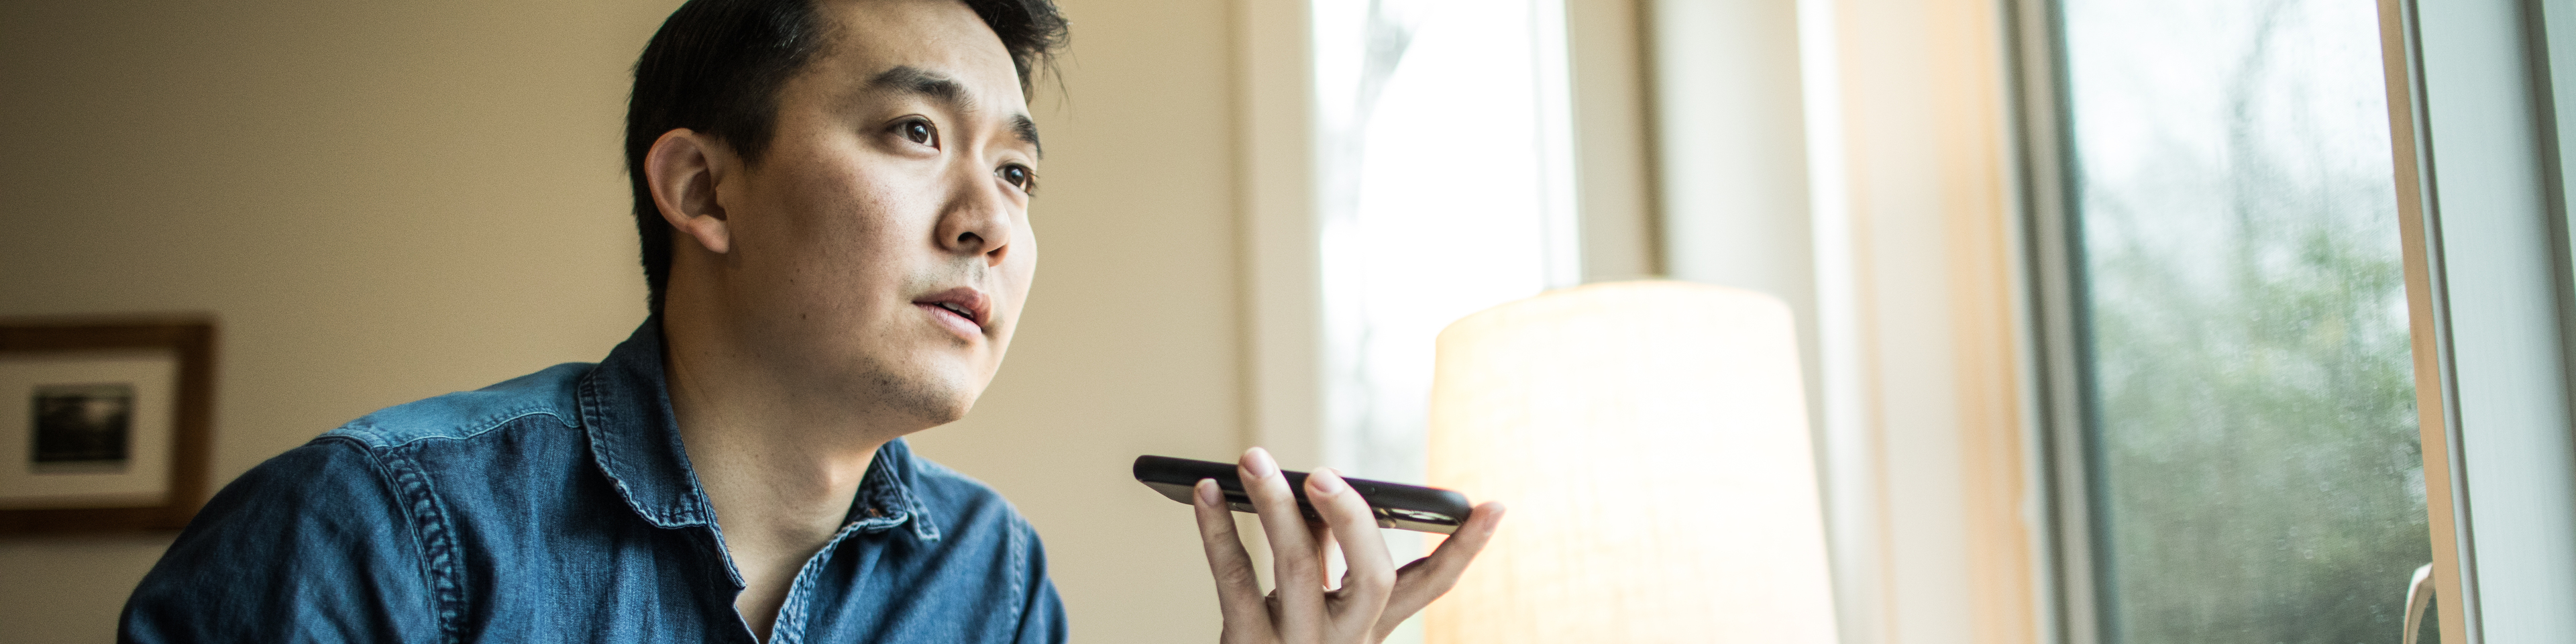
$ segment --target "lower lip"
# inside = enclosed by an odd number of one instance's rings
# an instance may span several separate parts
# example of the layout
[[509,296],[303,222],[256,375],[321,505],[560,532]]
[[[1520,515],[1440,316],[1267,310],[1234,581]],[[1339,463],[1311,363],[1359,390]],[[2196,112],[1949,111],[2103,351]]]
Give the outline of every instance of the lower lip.
[[983,332],[982,328],[964,317],[941,306],[930,304],[915,304],[939,323],[961,337],[969,339],[980,338]]

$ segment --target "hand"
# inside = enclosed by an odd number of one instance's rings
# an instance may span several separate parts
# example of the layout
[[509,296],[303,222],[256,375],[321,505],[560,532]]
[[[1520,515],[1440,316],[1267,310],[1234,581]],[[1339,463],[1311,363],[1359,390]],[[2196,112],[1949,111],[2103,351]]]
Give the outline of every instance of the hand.
[[[1289,484],[1267,451],[1253,447],[1239,460],[1238,473],[1261,521],[1273,554],[1276,589],[1266,597],[1259,591],[1256,573],[1215,480],[1201,480],[1196,487],[1196,519],[1216,582],[1224,624],[1221,640],[1224,644],[1377,644],[1401,622],[1447,591],[1491,537],[1504,511],[1501,504],[1491,502],[1475,507],[1467,521],[1431,555],[1396,569],[1368,504],[1331,469],[1316,470],[1306,480],[1306,495],[1325,524],[1317,527],[1304,520]],[[1337,589],[1325,587],[1327,549],[1338,541],[1347,570]]]

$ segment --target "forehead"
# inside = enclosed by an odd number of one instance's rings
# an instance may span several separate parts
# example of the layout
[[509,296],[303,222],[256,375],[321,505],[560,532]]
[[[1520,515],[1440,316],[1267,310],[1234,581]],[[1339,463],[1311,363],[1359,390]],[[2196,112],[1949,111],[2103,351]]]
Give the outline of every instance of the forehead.
[[1001,112],[1019,111],[1025,103],[1009,53],[991,29],[962,2],[955,0],[818,0],[815,11],[829,29],[824,48],[794,83],[835,95],[868,90],[880,75],[903,66],[956,80],[976,103],[993,102],[1010,106]]

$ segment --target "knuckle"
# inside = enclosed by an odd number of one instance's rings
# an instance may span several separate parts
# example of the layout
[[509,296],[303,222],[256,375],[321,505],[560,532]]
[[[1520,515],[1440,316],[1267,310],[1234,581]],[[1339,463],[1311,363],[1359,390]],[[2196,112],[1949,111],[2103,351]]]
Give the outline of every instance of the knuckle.
[[1260,486],[1251,486],[1247,485],[1246,494],[1256,509],[1277,503],[1284,497],[1288,496]]
[[1277,551],[1278,563],[1282,566],[1308,566],[1314,564],[1319,558],[1315,553],[1299,551],[1299,549],[1281,549]]
[[1377,519],[1373,513],[1366,505],[1360,505],[1356,507],[1345,508],[1340,514],[1343,521],[1350,526],[1372,528],[1376,527]]
[[1245,586],[1257,584],[1257,575],[1249,566],[1237,565],[1223,567],[1216,572],[1221,583],[1231,586]]

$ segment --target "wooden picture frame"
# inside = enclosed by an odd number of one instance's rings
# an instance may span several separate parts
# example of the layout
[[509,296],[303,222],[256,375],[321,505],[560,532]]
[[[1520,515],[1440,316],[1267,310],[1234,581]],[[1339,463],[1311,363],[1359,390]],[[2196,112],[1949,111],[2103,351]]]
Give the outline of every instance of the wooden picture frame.
[[208,497],[216,331],[211,319],[193,317],[101,320],[0,320],[0,534],[22,534],[183,529]]

